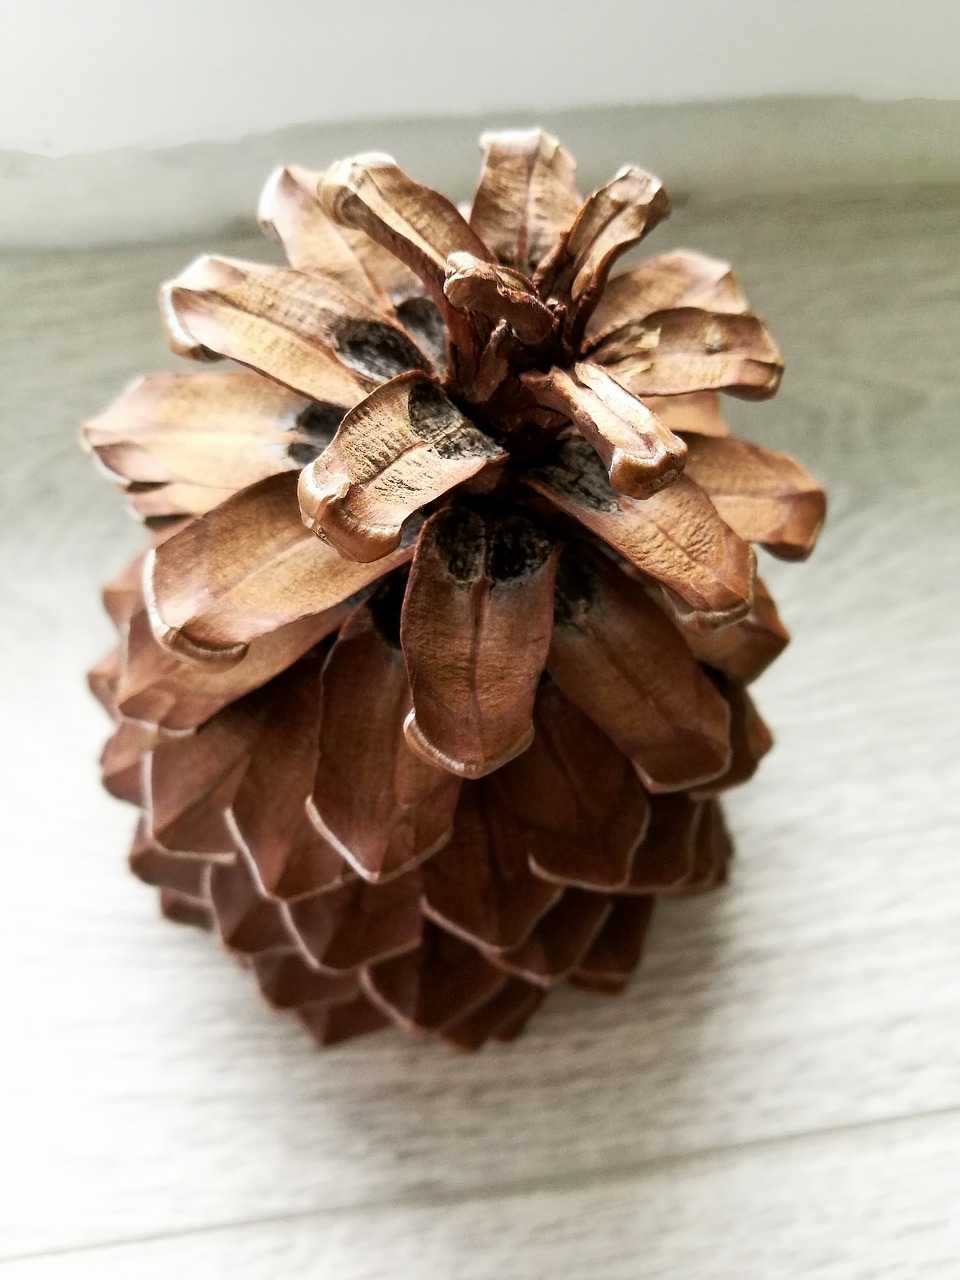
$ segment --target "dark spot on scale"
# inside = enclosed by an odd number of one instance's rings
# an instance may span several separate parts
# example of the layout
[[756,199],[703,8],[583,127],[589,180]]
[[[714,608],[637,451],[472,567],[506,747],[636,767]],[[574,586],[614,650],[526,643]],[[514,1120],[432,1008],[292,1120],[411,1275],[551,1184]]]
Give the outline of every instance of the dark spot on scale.
[[551,555],[551,539],[534,522],[522,515],[505,516],[458,502],[438,513],[432,524],[432,535],[435,547],[450,576],[458,582],[469,583],[486,577],[493,583],[508,583],[528,577],[541,568]]
[[417,541],[424,522],[423,512],[416,511],[402,525],[399,546],[406,550]]
[[153,532],[161,532],[179,523],[184,518],[180,515],[168,515],[164,516],[154,516],[146,517],[143,522],[146,528]]
[[532,521],[521,516],[510,516],[496,520],[488,536],[487,567],[490,578],[495,582],[503,582],[528,577],[540,569],[551,554],[551,541]]
[[313,402],[298,414],[290,431],[292,438],[286,448],[287,457],[298,465],[305,466],[314,461],[330,443],[346,412],[344,407],[322,402]]
[[423,295],[411,295],[394,301],[394,309],[399,321],[430,360],[439,373],[443,373],[446,363],[446,333],[441,311],[431,299]]
[[301,441],[293,441],[287,446],[286,453],[288,458],[299,467],[309,466],[321,453],[323,449]]
[[457,505],[445,509],[438,514],[432,525],[432,534],[435,546],[451,577],[460,582],[472,582],[482,576],[486,560],[487,542],[486,523],[482,515],[468,507]]
[[566,544],[563,549],[558,564],[554,600],[554,621],[556,626],[568,625],[575,622],[576,617],[591,605],[597,594],[595,571],[590,553],[575,544]]
[[433,382],[424,380],[416,382],[411,389],[408,400],[408,412],[411,423],[418,434],[432,442],[457,431],[464,417],[457,408]]
[[560,496],[592,510],[610,512],[618,510],[617,494],[611,486],[604,464],[588,442],[580,438],[564,441],[552,459],[531,470],[531,474],[544,482]]
[[408,400],[408,415],[413,429],[443,459],[454,459],[494,456],[500,451],[495,442],[466,418],[460,411],[434,383],[425,379],[412,384]]
[[400,648],[400,625],[402,605],[408,578],[408,567],[404,566],[386,576],[370,595],[368,607],[375,626],[384,640],[394,648]]
[[424,355],[402,330],[386,322],[350,319],[346,318],[337,327],[336,337],[337,353],[342,362],[370,379],[381,382],[411,370],[426,370],[428,365]]

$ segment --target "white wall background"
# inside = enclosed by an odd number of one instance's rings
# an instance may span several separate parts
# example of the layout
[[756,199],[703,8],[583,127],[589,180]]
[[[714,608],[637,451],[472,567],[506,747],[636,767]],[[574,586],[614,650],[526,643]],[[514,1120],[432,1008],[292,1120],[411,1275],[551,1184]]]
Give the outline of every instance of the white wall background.
[[523,109],[536,112],[595,104],[656,103],[780,95],[851,95],[883,99],[923,98],[960,99],[960,0],[471,0],[87,0],[0,0],[0,147],[51,156],[242,137],[299,123]]

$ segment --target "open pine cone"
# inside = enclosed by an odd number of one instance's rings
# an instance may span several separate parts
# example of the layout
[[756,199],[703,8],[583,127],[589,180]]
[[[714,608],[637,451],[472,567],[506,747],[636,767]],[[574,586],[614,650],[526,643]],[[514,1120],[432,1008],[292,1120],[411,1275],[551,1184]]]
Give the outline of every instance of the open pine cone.
[[174,351],[202,362],[226,357],[245,368],[147,375],[82,430],[85,441],[154,532],[152,546],[103,593],[121,640],[90,681],[117,725],[102,758],[105,787],[141,810],[130,863],[173,919],[208,927],[252,968],[269,1003],[296,1012],[324,1045],[391,1023],[468,1048],[514,1036],[549,987],[563,980],[599,993],[619,992],[637,966],[656,896],[701,892],[724,879],[731,850],[716,794],[749,778],[772,741],[745,688],[781,651],[789,638],[756,571],[752,541],[789,560],[809,554],[824,514],[823,493],[795,461],[729,437],[717,392],[764,399],[778,388],[782,358],[724,264],[684,250],[659,255],[608,279],[613,263],[669,213],[659,181],[629,166],[581,202],[571,157],[544,132],[489,134],[469,217],[381,155],[363,155],[318,174],[291,167],[275,173],[263,194],[261,223],[286,248],[290,268],[204,256],[162,290],[162,313]]

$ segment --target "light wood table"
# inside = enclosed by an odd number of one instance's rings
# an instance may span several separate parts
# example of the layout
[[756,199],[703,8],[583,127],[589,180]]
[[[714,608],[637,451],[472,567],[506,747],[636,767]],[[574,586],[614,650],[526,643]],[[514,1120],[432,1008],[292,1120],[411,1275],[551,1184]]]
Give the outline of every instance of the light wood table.
[[[387,1033],[319,1056],[296,1024],[263,1009],[244,974],[206,938],[159,921],[153,897],[123,867],[132,814],[99,792],[94,763],[107,724],[83,686],[83,670],[109,642],[95,589],[138,544],[139,533],[75,446],[74,422],[103,405],[136,371],[166,364],[153,302],[155,287],[202,247],[195,244],[77,253],[20,254],[5,261],[3,282],[2,659],[3,1044],[0,1071],[3,1280],[170,1277],[479,1280],[952,1276],[960,1274],[960,276],[956,191],[893,189],[841,200],[791,198],[682,210],[655,239],[729,256],[782,343],[789,365],[781,394],[770,406],[732,405],[744,434],[796,454],[829,486],[832,510],[820,549],[807,566],[765,566],[796,641],[757,689],[779,746],[728,808],[740,851],[730,888],[708,898],[661,907],[643,971],[625,998],[607,1004],[568,991],[553,997],[518,1044],[465,1058]],[[241,256],[263,253],[251,238],[205,246]]]

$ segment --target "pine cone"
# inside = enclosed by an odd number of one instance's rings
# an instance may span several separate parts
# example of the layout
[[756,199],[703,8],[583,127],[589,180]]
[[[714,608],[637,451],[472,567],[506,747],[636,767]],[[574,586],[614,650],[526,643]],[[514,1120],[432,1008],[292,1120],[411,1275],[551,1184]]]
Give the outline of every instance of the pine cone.
[[781,651],[789,638],[756,571],[752,541],[789,560],[808,555],[824,516],[824,495],[797,462],[729,437],[717,392],[759,400],[777,390],[782,357],[725,264],[686,251],[661,254],[608,279],[614,261],[668,215],[668,199],[655,177],[629,166],[581,202],[571,157],[544,132],[486,135],[482,173],[468,217],[381,155],[363,155],[317,174],[293,167],[275,173],[262,196],[261,223],[286,249],[290,268],[203,256],[162,289],[162,314],[174,351],[200,361],[227,358],[245,368],[145,376],[82,430],[84,439],[154,533],[151,547],[104,591],[120,644],[91,674],[91,685],[116,722],[102,759],[105,787],[141,810],[130,865],[159,895],[167,917],[212,929],[251,969],[271,1005],[296,1011],[321,1045],[393,1024],[467,1048],[516,1035],[547,989],[563,980],[598,993],[618,993],[636,969],[656,896],[701,892],[724,880],[731,850],[716,794],[749,778],[772,741],[745,688]]

